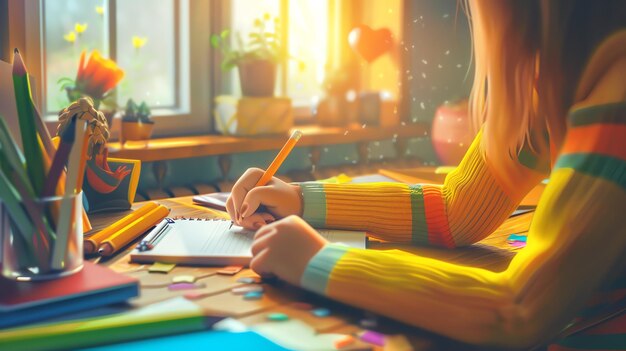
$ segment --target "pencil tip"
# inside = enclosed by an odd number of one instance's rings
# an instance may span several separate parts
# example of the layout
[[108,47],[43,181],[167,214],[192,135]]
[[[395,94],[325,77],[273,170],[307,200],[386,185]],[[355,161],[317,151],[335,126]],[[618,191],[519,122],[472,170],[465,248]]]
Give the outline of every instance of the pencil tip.
[[22,75],[26,74],[27,70],[18,49],[16,47],[14,50],[13,70],[13,74]]

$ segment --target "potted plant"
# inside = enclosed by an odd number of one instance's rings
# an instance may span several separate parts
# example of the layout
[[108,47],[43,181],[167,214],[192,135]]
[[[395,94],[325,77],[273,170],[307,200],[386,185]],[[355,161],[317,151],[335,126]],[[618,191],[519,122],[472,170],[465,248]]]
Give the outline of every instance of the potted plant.
[[84,50],[81,54],[77,74],[75,79],[67,78],[61,78],[58,82],[62,90],[66,91],[70,104],[84,97],[89,97],[93,101],[93,105],[96,110],[101,110],[107,119],[108,125],[110,129],[117,106],[112,93],[114,89],[124,76],[124,71],[112,60],[102,57],[98,51],[94,50],[90,55],[85,64],[86,53]]
[[122,124],[121,143],[123,144],[127,141],[142,141],[150,139],[154,126],[154,122],[151,118],[151,112],[145,101],[138,105],[130,98],[127,103],[125,113],[122,119]]
[[237,66],[243,96],[260,97],[274,96],[277,66],[280,60],[281,43],[279,34],[275,31],[280,22],[278,18],[273,18],[267,13],[261,18],[255,19],[254,24],[255,31],[250,33],[248,45],[245,45],[240,35],[237,36],[238,48],[234,48],[230,42],[230,30],[225,30],[219,34],[213,34],[210,40],[213,47],[221,50],[223,57],[221,68],[227,71]]

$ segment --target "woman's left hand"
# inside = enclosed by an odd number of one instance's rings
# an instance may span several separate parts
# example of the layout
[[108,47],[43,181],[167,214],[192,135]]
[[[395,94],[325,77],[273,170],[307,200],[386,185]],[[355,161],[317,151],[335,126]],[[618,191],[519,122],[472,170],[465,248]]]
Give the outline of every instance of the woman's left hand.
[[300,281],[306,267],[312,257],[324,247],[328,242],[308,224],[298,216],[292,215],[262,227],[256,232],[251,249],[253,256],[249,267],[262,276],[276,276],[294,285],[300,285]]

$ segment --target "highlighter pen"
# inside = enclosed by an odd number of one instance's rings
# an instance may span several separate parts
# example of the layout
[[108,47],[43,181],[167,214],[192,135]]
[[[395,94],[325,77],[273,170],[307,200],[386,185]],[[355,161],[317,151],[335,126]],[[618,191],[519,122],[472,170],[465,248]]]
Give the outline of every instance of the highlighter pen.
[[294,147],[297,142],[302,136],[302,132],[298,130],[294,130],[290,137],[261,177],[256,184],[255,187],[262,186],[266,185],[271,179],[275,174],[281,165]]

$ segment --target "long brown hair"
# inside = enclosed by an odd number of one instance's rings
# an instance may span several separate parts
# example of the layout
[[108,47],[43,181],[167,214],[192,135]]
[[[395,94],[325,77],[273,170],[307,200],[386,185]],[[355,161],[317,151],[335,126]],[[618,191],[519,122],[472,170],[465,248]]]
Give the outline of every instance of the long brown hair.
[[541,138],[531,135],[533,130],[547,129],[553,146],[560,146],[565,134],[567,112],[574,102],[579,81],[589,58],[601,42],[611,34],[621,29],[626,29],[626,2],[622,0],[466,0],[471,24],[475,65],[475,74],[470,100],[470,112],[476,128],[483,127],[485,132],[484,144],[488,154],[495,152],[507,152],[513,159],[525,143],[538,153],[545,151],[549,145]]

